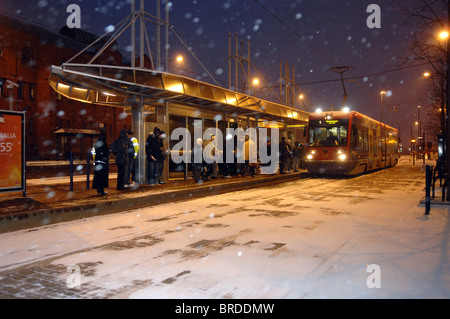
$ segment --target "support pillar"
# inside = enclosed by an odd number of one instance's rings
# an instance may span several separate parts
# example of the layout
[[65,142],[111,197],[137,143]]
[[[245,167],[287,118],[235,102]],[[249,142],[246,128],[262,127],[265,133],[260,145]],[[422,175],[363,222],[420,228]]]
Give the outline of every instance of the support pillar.
[[139,147],[139,151],[135,162],[136,166],[136,184],[145,184],[146,168],[145,148],[145,144],[146,140],[144,126],[144,111],[143,113],[144,106],[143,99],[141,96],[138,101],[132,105],[131,114],[132,112],[132,129],[136,138],[138,139]]

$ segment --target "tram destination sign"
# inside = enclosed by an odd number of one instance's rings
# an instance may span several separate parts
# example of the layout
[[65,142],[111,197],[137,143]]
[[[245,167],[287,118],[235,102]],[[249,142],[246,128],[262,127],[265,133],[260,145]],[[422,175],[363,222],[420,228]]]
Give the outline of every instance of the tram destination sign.
[[0,192],[10,192],[23,191],[25,196],[26,185],[25,170],[25,134],[24,130],[25,116],[24,112],[5,111],[1,109],[0,114]]

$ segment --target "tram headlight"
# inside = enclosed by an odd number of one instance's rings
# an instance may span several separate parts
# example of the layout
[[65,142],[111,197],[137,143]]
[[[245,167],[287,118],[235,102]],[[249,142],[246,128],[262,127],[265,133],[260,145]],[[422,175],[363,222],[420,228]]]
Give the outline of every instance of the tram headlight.
[[307,157],[308,161],[309,160],[313,159],[314,156],[312,154],[308,154]]
[[342,160],[346,160],[347,158],[347,157],[344,151],[342,150],[337,150],[338,159]]

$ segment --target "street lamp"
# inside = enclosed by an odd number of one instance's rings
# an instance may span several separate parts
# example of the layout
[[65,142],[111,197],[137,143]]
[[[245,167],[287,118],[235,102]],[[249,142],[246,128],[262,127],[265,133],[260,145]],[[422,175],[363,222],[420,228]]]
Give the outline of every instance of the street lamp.
[[440,32],[438,36],[440,38],[438,39],[445,40],[449,37],[449,32],[445,30],[444,30]]
[[176,58],[176,62],[181,63],[184,61],[184,57],[182,55],[178,55]]
[[[450,97],[450,41],[448,40],[449,36],[449,32],[446,30],[444,30],[439,33],[439,39],[443,40],[447,40],[447,53],[446,51],[447,59],[446,63],[447,77],[447,83],[446,104],[447,108],[446,112],[445,131],[443,135],[445,139],[445,144],[446,148],[445,153],[445,158],[446,180],[446,185],[449,185],[450,181],[450,135],[449,137],[450,129],[450,119],[449,115]],[[450,201],[450,192],[447,191],[447,195],[446,201]]]

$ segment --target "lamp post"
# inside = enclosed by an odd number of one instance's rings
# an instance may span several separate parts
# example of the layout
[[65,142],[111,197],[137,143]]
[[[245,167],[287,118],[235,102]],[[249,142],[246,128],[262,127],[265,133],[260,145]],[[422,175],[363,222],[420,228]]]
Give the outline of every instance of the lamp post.
[[418,140],[418,146],[417,159],[420,159],[420,156],[423,155],[423,143],[420,143],[421,138],[423,142],[423,137],[421,134],[421,130],[420,113],[420,104],[417,108],[417,112],[418,118],[417,122],[418,130],[417,138]]
[[[450,134],[450,119],[449,115],[450,95],[449,93],[450,87],[450,41],[448,40],[449,36],[449,31],[445,30],[439,33],[439,38],[442,40],[447,40],[446,64],[447,78],[447,87],[446,100],[445,127],[445,132],[442,133],[445,139],[445,158],[446,180],[445,182],[448,188],[450,182],[450,139],[449,132]],[[447,193],[446,201],[450,201],[450,195],[448,191]],[[448,13],[450,17],[450,4],[448,7]]]

